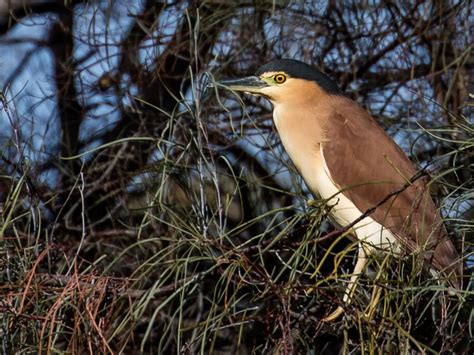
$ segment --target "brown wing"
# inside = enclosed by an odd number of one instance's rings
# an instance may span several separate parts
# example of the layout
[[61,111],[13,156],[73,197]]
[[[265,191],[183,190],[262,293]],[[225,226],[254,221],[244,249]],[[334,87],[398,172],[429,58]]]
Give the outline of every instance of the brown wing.
[[[413,165],[401,149],[385,132],[368,113],[354,102],[344,98],[344,105],[337,105],[336,112],[327,126],[323,148],[323,154],[333,180],[362,212],[378,205],[392,193],[402,188],[417,172]],[[452,242],[448,238],[440,216],[430,196],[425,181],[419,178],[409,187],[391,198],[375,210],[371,217],[395,234],[404,246],[412,250],[422,249],[427,251],[426,256],[437,269],[442,270],[453,280],[460,280],[462,264]],[[460,282],[452,281],[453,286],[460,287]]]

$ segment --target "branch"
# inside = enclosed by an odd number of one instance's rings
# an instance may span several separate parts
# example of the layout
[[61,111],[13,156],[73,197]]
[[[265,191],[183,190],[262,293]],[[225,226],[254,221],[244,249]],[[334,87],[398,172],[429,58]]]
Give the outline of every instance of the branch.
[[[0,35],[4,35],[6,33],[14,26],[21,21],[24,17],[28,17],[37,14],[48,13],[52,12],[57,13],[62,13],[73,10],[70,9],[75,5],[84,1],[74,0],[67,1],[63,0],[47,1],[35,2],[37,1],[29,1],[7,1],[7,4],[3,4],[3,8],[0,8]],[[69,3],[69,6],[65,5]]]
[[[77,99],[78,94],[75,87],[75,75],[77,71],[75,66],[73,52],[74,42],[73,40],[74,12],[72,10],[61,13],[58,20],[53,26],[50,33],[49,44],[54,56],[55,81],[57,86],[56,95],[58,103],[58,110],[61,129],[61,141],[60,152],[61,156],[74,156],[78,154],[79,150],[79,139],[80,127],[85,115],[85,111],[79,103]],[[68,170],[67,173],[73,178],[77,175],[80,169],[80,160],[66,161]]]

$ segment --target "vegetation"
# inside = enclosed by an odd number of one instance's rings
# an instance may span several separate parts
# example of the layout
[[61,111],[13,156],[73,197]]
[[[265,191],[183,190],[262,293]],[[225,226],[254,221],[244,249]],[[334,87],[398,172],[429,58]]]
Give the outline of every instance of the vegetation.
[[[279,1],[193,1],[185,2],[73,0],[13,0],[0,3],[0,297],[2,353],[269,353],[468,353],[474,337],[472,275],[474,233],[473,174],[474,165],[473,90],[473,7],[470,1],[448,0],[406,2],[364,1],[293,2]],[[331,206],[311,196],[283,150],[272,123],[270,107],[266,99],[236,96],[207,87],[216,78],[242,76],[254,72],[261,64],[278,57],[298,58],[325,71],[353,98],[365,106],[414,161],[431,174],[431,188],[453,241],[465,261],[465,290],[453,296],[446,292],[448,286],[425,273],[415,254],[372,261],[374,271],[363,277],[345,316],[332,324],[320,321],[341,302],[344,283],[353,266],[355,246],[346,229],[335,229],[327,219]],[[369,305],[375,285],[382,289],[379,306],[371,310]]]

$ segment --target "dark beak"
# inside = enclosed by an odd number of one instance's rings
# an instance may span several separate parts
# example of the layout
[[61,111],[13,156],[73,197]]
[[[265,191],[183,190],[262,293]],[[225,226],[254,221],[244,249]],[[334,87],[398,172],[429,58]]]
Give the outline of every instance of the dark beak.
[[264,81],[258,77],[255,76],[245,77],[245,78],[229,80],[224,80],[217,82],[215,86],[224,88],[230,90],[237,91],[246,92],[254,94],[260,94],[261,89],[269,85]]

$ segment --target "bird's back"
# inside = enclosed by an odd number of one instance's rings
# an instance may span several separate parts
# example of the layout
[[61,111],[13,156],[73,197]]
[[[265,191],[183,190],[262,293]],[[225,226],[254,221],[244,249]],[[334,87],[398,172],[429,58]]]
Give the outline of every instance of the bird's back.
[[[448,238],[441,218],[429,193],[426,179],[421,178],[409,183],[417,171],[406,155],[365,110],[352,100],[339,97],[331,118],[325,129],[325,141],[323,145],[323,155],[333,180],[363,213],[373,207],[378,206],[370,216],[391,231],[404,246],[410,250],[421,250],[429,261],[439,270],[444,270],[453,286],[460,287],[460,278],[462,271],[462,263],[452,242]],[[401,191],[382,204],[388,196],[397,191]],[[345,101],[341,106],[341,99]]]

